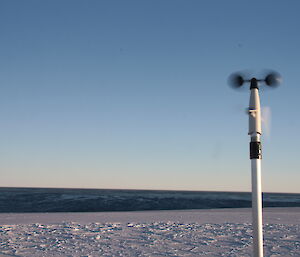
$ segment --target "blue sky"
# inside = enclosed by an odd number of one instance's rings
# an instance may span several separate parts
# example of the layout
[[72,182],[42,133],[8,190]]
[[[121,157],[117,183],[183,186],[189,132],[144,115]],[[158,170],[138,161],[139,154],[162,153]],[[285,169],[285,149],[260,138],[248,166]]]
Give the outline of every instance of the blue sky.
[[263,191],[274,192],[300,192],[299,137],[300,125],[298,112],[300,108],[299,96],[300,38],[299,32],[300,20],[298,13],[300,5],[297,1],[132,1],[30,1],[4,1],[0,1],[0,156],[1,186],[110,188],[250,191],[250,161],[248,155],[247,116],[244,111],[248,104],[249,92],[234,92],[227,84],[227,77],[234,71],[247,69],[257,77],[264,68],[278,70],[285,80],[279,89],[261,91],[262,105],[272,109],[272,126],[270,138],[263,137]]

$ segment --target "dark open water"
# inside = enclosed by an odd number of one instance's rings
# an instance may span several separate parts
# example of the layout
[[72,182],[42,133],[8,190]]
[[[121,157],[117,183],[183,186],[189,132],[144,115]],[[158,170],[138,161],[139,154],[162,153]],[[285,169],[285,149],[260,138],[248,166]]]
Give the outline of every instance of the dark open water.
[[[64,189],[42,188],[0,188],[0,212],[91,212],[114,211],[162,210],[197,209],[230,208],[236,208],[251,207],[251,194],[243,192],[213,192],[191,191],[168,191],[146,190],[118,190],[96,189]],[[263,193],[263,203],[264,207],[300,207],[300,194],[268,193]]]

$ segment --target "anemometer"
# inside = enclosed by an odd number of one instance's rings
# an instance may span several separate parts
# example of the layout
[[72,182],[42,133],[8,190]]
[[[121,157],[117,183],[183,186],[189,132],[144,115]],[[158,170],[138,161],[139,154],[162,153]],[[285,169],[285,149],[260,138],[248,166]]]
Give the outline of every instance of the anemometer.
[[229,76],[229,84],[234,88],[239,88],[246,84],[250,85],[250,98],[248,111],[249,119],[249,127],[248,134],[250,137],[250,148],[251,170],[252,198],[252,215],[253,237],[253,251],[254,257],[263,257],[263,242],[262,219],[262,201],[261,178],[261,161],[262,155],[260,138],[262,134],[261,123],[261,111],[259,93],[260,87],[265,85],[271,87],[275,87],[279,85],[281,81],[281,76],[276,72],[271,72],[266,75],[264,79],[258,79],[254,77],[248,78],[242,73],[235,73]]

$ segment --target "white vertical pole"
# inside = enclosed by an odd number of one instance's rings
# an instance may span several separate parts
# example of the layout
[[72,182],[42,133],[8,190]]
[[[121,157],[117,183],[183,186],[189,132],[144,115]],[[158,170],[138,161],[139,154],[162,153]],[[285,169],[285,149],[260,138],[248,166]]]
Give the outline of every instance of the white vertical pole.
[[263,257],[263,244],[262,221],[262,202],[261,179],[261,159],[251,159],[251,163],[252,185],[252,215],[253,237],[253,256],[256,257]]
[[250,147],[251,170],[252,190],[252,216],[253,238],[253,257],[263,257],[263,242],[262,219],[262,201],[261,178],[261,148],[260,137],[262,133],[261,126],[261,117],[260,102],[258,88],[258,84],[257,80],[253,78],[251,81],[250,90],[251,88],[249,107],[249,134],[251,138]]
[[252,216],[253,238],[253,253],[254,257],[263,257],[263,235],[262,212],[262,200],[261,177],[261,158],[262,158],[260,138],[262,134],[261,123],[261,113],[259,93],[259,83],[262,82],[269,86],[275,86],[279,84],[281,79],[280,75],[275,72],[271,72],[263,79],[257,79],[254,77],[250,79],[244,79],[242,74],[232,74],[230,77],[230,83],[233,87],[238,88],[242,86],[246,82],[250,82],[250,97],[248,113],[249,115],[249,126],[248,135],[250,135],[250,148],[251,170],[252,194]]

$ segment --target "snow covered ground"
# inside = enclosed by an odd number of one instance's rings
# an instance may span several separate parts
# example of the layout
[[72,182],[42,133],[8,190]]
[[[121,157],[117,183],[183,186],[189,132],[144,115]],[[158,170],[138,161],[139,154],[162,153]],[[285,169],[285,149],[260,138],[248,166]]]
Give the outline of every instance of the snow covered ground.
[[[78,213],[44,213],[10,214],[0,214],[0,256],[144,256],[251,256],[252,246],[251,209],[219,209],[217,210],[162,211],[128,212]],[[264,208],[264,244],[265,256],[300,256],[300,208]]]

